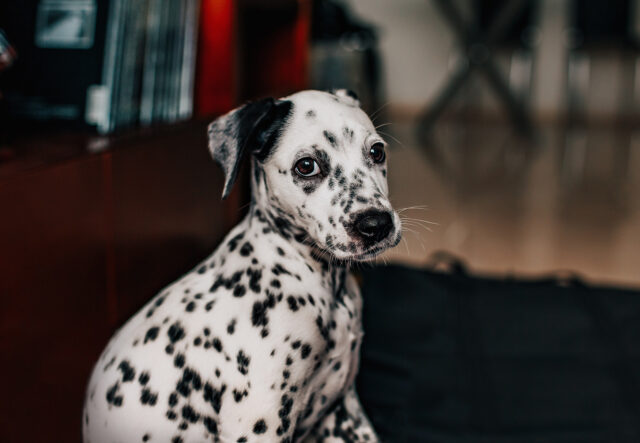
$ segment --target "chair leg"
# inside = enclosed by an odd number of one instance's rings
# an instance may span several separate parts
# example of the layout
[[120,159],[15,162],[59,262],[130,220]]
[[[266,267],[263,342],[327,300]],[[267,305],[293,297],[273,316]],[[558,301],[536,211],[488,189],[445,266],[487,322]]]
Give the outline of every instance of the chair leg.
[[432,104],[424,111],[423,111],[418,119],[418,126],[417,128],[419,140],[423,141],[432,128],[438,118],[452,99],[466,82],[472,71],[472,65],[468,63],[460,67],[449,81],[442,92],[438,96]]
[[532,136],[532,125],[529,114],[526,109],[524,103],[518,99],[509,86],[506,80],[492,59],[481,65],[482,70],[491,86],[500,98],[505,106],[508,114],[517,130],[523,135],[528,136]]

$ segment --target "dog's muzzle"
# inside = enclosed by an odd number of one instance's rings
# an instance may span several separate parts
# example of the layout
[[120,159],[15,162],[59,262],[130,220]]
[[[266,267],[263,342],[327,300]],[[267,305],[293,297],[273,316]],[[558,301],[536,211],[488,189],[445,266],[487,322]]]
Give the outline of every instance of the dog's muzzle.
[[380,242],[381,241],[388,237],[393,228],[393,219],[390,213],[385,211],[369,210],[358,215],[353,223],[353,231],[363,242],[371,244]]

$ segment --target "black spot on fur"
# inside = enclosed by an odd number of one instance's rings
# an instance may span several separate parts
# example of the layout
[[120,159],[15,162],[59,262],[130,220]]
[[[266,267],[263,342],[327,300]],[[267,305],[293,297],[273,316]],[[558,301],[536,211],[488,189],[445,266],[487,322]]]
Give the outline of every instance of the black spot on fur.
[[353,91],[348,89],[344,89],[344,91],[345,95],[346,95],[354,100],[358,101],[358,97],[357,94]]
[[267,310],[267,306],[262,302],[255,302],[252,309],[252,315],[251,317],[253,326],[266,326],[268,323],[268,318],[266,314]]
[[355,132],[351,129],[347,127],[344,127],[343,130],[343,135],[344,137],[349,143],[353,141],[354,133]]
[[149,341],[153,341],[157,338],[159,331],[159,327],[152,327],[147,330],[143,343],[145,344]]
[[278,217],[274,218],[274,224],[278,231],[284,238],[288,239],[290,236],[291,224],[285,219],[281,217]]
[[140,400],[141,404],[144,405],[155,406],[155,405],[157,401],[157,395],[156,393],[152,393],[148,388],[144,388],[141,393]]
[[277,276],[281,274],[291,275],[291,273],[282,266],[282,265],[278,263],[272,268],[272,272]]
[[176,322],[172,325],[171,325],[167,333],[170,340],[172,344],[175,343],[183,338],[184,338],[185,334],[184,330],[181,326],[179,322]]
[[288,100],[281,100],[265,99],[270,105],[266,114],[256,121],[255,118],[250,120],[246,120],[247,127],[239,127],[238,131],[246,131],[248,136],[244,146],[252,146],[260,149],[253,151],[254,156],[258,161],[263,162],[269,157],[280,136],[282,130],[293,110],[293,103]]
[[184,366],[185,362],[185,358],[183,354],[177,353],[174,359],[174,366],[178,368],[182,368]]
[[122,360],[118,367],[118,368],[122,373],[122,381],[125,382],[129,382],[135,379],[135,370],[134,368],[130,366],[129,362],[125,360]]
[[244,236],[244,232],[242,232],[231,238],[227,244],[230,251],[234,251],[237,246],[239,242]]
[[112,357],[108,363],[103,367],[103,372],[106,372],[115,362],[116,358],[114,357]]
[[243,285],[238,284],[234,289],[233,294],[236,297],[241,297],[245,295],[246,293],[246,287]]
[[217,424],[213,418],[208,416],[203,419],[203,423],[208,432],[212,434],[217,435],[218,431]]
[[123,397],[121,395],[117,395],[119,388],[119,382],[116,382],[113,386],[108,389],[106,393],[106,399],[108,403],[114,406],[118,407],[122,406],[123,401]]
[[281,423],[276,432],[279,435],[281,435],[288,431],[291,423],[289,416],[291,412],[293,404],[293,399],[286,394],[281,397],[281,407],[278,412],[278,414],[281,420]]
[[296,299],[292,296],[288,296],[287,298],[287,302],[289,306],[289,309],[294,312],[298,310],[298,304]]
[[200,375],[194,370],[190,368],[185,368],[182,374],[182,378],[178,382],[176,386],[176,391],[186,398],[188,398],[191,393],[192,389],[198,391],[202,388],[202,383]]
[[306,359],[309,355],[311,352],[312,347],[308,344],[304,344],[301,349],[301,357],[304,359]]
[[262,277],[262,269],[251,269],[247,269],[247,273],[249,276],[249,287],[252,291],[259,294],[261,290],[260,281]]
[[246,396],[248,396],[248,394],[247,390],[239,391],[235,389],[231,392],[233,393],[233,397],[235,402],[238,403]]
[[150,378],[149,374],[146,372],[142,372],[139,377],[138,380],[140,384],[144,386],[145,385],[147,384]]
[[332,132],[325,130],[323,131],[323,135],[325,138],[333,148],[337,148],[337,140],[336,136]]
[[266,432],[268,428],[264,420],[265,419],[260,419],[254,424],[253,431],[256,434],[262,434]]
[[245,354],[241,349],[237,354],[236,358],[238,370],[241,374],[246,375],[247,375],[248,371],[248,367],[250,363],[250,357]]
[[186,420],[192,423],[196,423],[199,420],[200,416],[190,405],[185,405],[182,409],[182,417]]
[[241,248],[240,250],[240,254],[245,257],[250,255],[253,251],[253,247],[249,242],[245,242]]
[[210,292],[215,292],[220,286],[224,286],[227,289],[231,289],[234,285],[238,283],[242,277],[243,271],[237,271],[229,278],[225,278],[220,274],[210,289]]
[[204,387],[204,393],[203,397],[206,402],[210,403],[215,412],[219,414],[222,404],[222,399],[223,395],[226,390],[226,385],[223,384],[220,389],[216,389],[208,383]]

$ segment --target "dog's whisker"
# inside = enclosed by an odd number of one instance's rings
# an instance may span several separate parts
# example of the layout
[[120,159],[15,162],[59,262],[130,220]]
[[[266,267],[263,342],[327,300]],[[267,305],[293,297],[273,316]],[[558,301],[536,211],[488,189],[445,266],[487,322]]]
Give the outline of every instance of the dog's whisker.
[[402,223],[411,223],[415,225],[435,226],[439,226],[439,224],[435,222],[429,222],[424,220],[407,218],[403,218],[401,219]]
[[379,133],[392,139],[399,144],[404,148],[405,148],[405,146],[402,142],[392,135],[383,131],[380,131],[378,130]]
[[403,243],[405,247],[407,255],[410,255],[408,244],[404,235],[403,235],[401,240]]
[[424,224],[437,226],[441,225],[439,223],[426,220],[422,219],[411,218],[407,217],[401,217],[402,221],[411,221]]
[[397,209],[396,210],[399,214],[405,212],[405,211],[416,210],[430,210],[430,207],[426,205],[417,205],[415,206],[410,206]]
[[432,232],[432,229],[423,225],[415,224],[408,224],[408,226],[413,226],[411,227],[425,229],[427,231]]
[[403,232],[409,232],[414,234],[419,235],[417,232],[410,228],[406,226],[403,226]]
[[[421,235],[417,232],[409,228],[404,228],[403,229],[403,233],[406,229],[406,231],[412,233],[417,239],[420,244],[423,251],[424,252],[426,252],[426,248],[425,248],[422,235]],[[410,254],[409,251],[408,254]]]
[[411,232],[417,240],[419,243],[424,253],[425,251],[426,253],[426,249],[424,245],[424,237],[419,233],[415,231],[408,228],[407,227],[407,231]]
[[411,217],[407,215],[401,215],[401,217],[408,219],[425,220],[425,219],[413,217]]
[[437,226],[439,226],[439,223],[420,218],[410,217],[407,216],[402,214],[399,214],[400,220],[403,222],[407,221],[410,222],[414,222],[422,224]]
[[379,113],[387,106],[391,104],[391,101],[388,101],[382,105],[374,112],[370,115],[370,120],[371,118],[372,122],[375,122],[375,120],[378,116]]
[[375,126],[375,128],[373,129],[377,130],[382,127],[388,126],[394,124],[391,122],[386,122],[388,123],[385,123]]
[[418,224],[407,223],[407,227],[408,226],[418,229],[424,229],[424,230],[429,232],[433,232],[433,230],[429,227],[424,225]]

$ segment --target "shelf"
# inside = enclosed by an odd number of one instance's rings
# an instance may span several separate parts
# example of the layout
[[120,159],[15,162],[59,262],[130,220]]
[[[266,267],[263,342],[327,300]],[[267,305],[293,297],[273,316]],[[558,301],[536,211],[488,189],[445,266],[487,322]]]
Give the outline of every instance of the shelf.
[[[42,134],[16,137],[12,140],[0,145],[0,180],[5,180],[20,174],[46,167],[87,158],[100,153],[129,148],[141,143],[148,143],[166,138],[170,139],[186,133],[200,133],[204,136],[206,132],[206,126],[214,117],[200,119],[184,122],[129,130],[106,136],[88,132],[60,132],[53,134]],[[206,150],[206,141],[203,137],[202,149]]]

